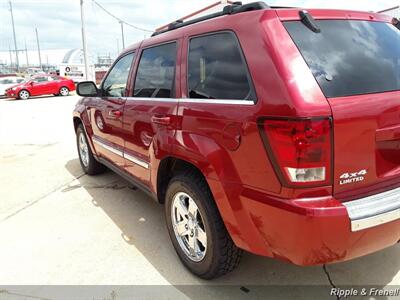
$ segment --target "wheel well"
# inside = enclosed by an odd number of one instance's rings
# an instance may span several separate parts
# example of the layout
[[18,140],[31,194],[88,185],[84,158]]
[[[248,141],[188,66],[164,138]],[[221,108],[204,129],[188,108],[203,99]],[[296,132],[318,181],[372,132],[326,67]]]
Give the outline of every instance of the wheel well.
[[79,125],[83,123],[82,122],[80,118],[78,117],[73,117],[73,120],[75,132],[76,132],[76,129],[77,131]]
[[205,180],[205,178],[201,171],[194,165],[186,161],[173,157],[169,157],[162,160],[160,164],[158,169],[157,180],[157,198],[159,203],[163,204],[165,201],[165,197],[167,188],[170,181],[175,175],[183,171],[188,169],[192,170],[197,173],[198,176]]

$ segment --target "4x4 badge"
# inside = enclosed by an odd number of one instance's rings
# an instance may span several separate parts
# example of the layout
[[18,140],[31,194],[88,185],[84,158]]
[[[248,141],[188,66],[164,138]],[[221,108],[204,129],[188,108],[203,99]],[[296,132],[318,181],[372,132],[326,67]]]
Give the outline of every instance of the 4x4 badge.
[[362,181],[365,179],[365,175],[369,172],[365,169],[357,172],[345,173],[340,176],[340,185],[343,185],[358,182]]

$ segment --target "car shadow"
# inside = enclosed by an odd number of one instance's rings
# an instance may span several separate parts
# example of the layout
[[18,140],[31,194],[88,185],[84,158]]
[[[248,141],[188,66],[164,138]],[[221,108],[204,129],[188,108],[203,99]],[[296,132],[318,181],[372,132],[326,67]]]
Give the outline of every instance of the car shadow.
[[310,267],[300,267],[277,260],[258,256],[248,253],[244,253],[241,264],[235,271],[215,280],[209,281],[203,280],[193,275],[182,265],[171,244],[165,224],[163,205],[157,203],[144,193],[117,175],[110,171],[98,176],[82,176],[79,160],[75,159],[67,162],[65,168],[79,181],[63,189],[64,193],[72,189],[83,188],[90,195],[93,205],[101,208],[121,231],[121,237],[125,242],[139,250],[143,255],[168,282],[191,299],[213,298],[218,299],[266,299],[284,299],[288,298],[305,299],[338,299],[329,295],[332,287],[329,280],[335,284],[341,286],[357,285],[361,288],[367,285],[373,285],[382,288],[391,283],[400,269],[400,247],[396,246],[374,254],[349,262],[331,265],[325,270],[320,266]]
[[0,100],[9,101],[28,101],[32,100],[54,98],[60,98],[58,99],[67,98],[73,96],[77,95],[76,94],[71,92],[69,95],[65,96],[56,96],[51,94],[47,95],[35,96],[28,97],[30,98],[26,100],[16,99],[14,98],[0,97]]

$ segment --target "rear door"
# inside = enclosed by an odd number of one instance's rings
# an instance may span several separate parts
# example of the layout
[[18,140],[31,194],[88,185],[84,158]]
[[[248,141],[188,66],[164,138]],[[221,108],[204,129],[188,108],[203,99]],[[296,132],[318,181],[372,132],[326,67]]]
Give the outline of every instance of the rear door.
[[59,92],[59,82],[57,77],[52,76],[48,76],[48,85],[47,83],[48,93],[51,94],[58,94]]
[[168,139],[175,134],[176,126],[175,118],[178,103],[176,99],[176,66],[180,41],[169,42],[141,49],[140,59],[137,66],[136,75],[133,80],[134,86],[131,97],[128,97],[124,110],[124,120],[125,146],[124,150],[125,164],[125,170],[147,185],[150,185],[150,173],[151,169],[150,160],[150,155],[161,155],[159,145],[168,145]]
[[334,126],[334,193],[339,198],[352,198],[364,191],[370,192],[400,183],[400,31],[390,23],[361,20],[316,20],[317,25],[322,29],[320,33],[313,32],[299,21],[285,22],[285,26],[304,57],[331,106]]
[[122,168],[124,164],[123,154],[124,138],[122,128],[124,106],[126,99],[126,89],[128,77],[131,68],[135,53],[130,53],[117,60],[103,82],[101,89],[102,97],[93,98],[87,109],[90,116],[91,126],[93,130],[93,134],[92,138],[98,155],[108,160]]

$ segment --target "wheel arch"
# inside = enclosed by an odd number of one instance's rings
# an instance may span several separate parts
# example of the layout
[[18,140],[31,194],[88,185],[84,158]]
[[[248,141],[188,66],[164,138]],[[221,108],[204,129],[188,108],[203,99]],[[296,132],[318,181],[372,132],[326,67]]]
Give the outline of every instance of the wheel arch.
[[81,118],[81,114],[79,112],[75,111],[73,115],[73,122],[75,134],[78,128],[80,124],[81,125],[82,125],[86,134],[89,144],[90,147],[94,156],[97,157],[97,153],[92,140],[91,135],[89,135],[90,128],[88,128],[85,124],[84,120]]
[[167,156],[161,160],[158,168],[157,175],[157,182],[156,186],[157,190],[157,199],[159,203],[163,204],[165,201],[165,196],[168,185],[171,179],[177,174],[178,174],[184,170],[190,169],[194,171],[197,175],[207,182],[207,181],[201,170],[193,163],[183,159],[173,156]]

